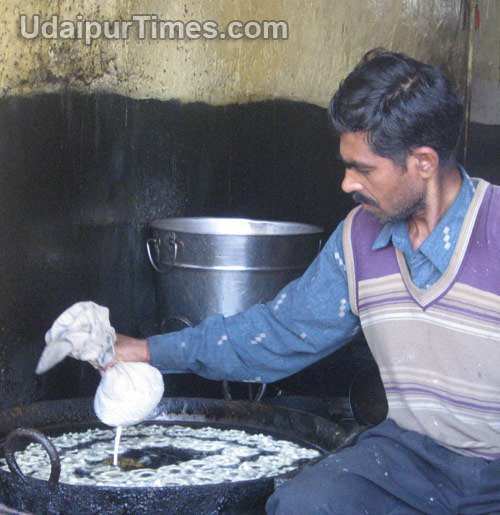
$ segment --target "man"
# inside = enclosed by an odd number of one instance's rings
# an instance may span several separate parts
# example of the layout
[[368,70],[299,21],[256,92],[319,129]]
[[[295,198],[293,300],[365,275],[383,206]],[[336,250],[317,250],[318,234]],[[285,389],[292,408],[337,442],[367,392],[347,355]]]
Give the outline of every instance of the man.
[[304,275],[284,288],[274,300],[231,317],[212,316],[194,328],[141,340],[120,336],[117,359],[149,361],[165,372],[191,371],[209,378],[271,382],[296,372],[339,348],[361,328],[378,363],[388,398],[388,420],[360,435],[356,444],[309,467],[276,491],[267,502],[268,513],[299,514],[412,514],[489,513],[500,512],[500,386],[500,188],[469,177],[454,158],[462,122],[462,107],[448,79],[436,68],[397,53],[376,50],[369,53],[341,85],[331,102],[329,115],[340,136],[340,154],[346,170],[341,188],[361,204],[342,222]]

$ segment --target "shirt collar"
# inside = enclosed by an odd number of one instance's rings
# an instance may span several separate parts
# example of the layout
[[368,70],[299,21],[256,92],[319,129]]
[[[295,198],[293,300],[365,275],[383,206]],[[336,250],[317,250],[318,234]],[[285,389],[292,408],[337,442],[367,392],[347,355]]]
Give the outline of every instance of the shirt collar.
[[450,242],[454,248],[460,230],[468,208],[474,194],[474,185],[464,168],[459,165],[459,169],[462,176],[462,184],[457,196],[452,204],[440,219],[437,225],[416,251],[413,250],[409,238],[407,225],[406,221],[385,224],[380,231],[372,246],[373,251],[386,247],[390,242],[408,257],[414,256],[418,252],[422,253],[442,274],[445,270],[449,262],[449,254],[445,252],[440,252],[436,250],[443,248],[443,235],[450,233],[450,225],[456,229],[450,234]]

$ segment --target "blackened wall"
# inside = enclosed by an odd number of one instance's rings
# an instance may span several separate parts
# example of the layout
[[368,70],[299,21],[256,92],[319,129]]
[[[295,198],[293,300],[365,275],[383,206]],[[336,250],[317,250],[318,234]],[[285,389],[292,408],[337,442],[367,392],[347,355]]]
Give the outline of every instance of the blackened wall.
[[69,359],[39,379],[32,373],[44,344],[44,334],[56,316],[74,302],[87,299],[110,307],[112,323],[118,331],[134,335],[146,335],[155,332],[156,309],[153,271],[146,261],[144,246],[148,223],[154,219],[176,215],[232,215],[310,222],[323,225],[330,231],[349,208],[350,200],[339,194],[340,169],[335,160],[337,144],[330,131],[325,110],[309,104],[277,101],[219,107],[148,100],[142,101],[109,94],[85,95],[70,93],[5,98],[0,103],[0,151],[2,170],[0,177],[0,265],[0,373],[1,405],[6,406],[46,398],[57,398],[92,393],[98,377],[91,367]]
[[[112,323],[118,331],[142,337],[157,331],[154,274],[143,251],[148,223],[157,218],[179,215],[230,215],[309,222],[324,226],[329,233],[352,205],[348,197],[340,193],[341,168],[336,161],[337,143],[329,128],[325,110],[311,104],[277,101],[219,107],[152,100],[137,100],[109,94],[85,95],[70,93],[5,98],[0,103],[0,267],[0,407],[46,398],[58,398],[93,394],[99,375],[88,365],[68,359],[39,379],[33,371],[44,344],[43,336],[57,315],[77,300],[92,300],[110,308]],[[355,345],[277,386],[287,392],[332,395],[343,391],[354,374],[369,358],[362,345]],[[472,174],[500,183],[500,128],[473,124],[468,166]],[[178,383],[175,394],[220,394],[220,387],[190,380]]]
[[472,176],[479,176],[495,184],[500,184],[500,125],[492,125],[477,123],[472,123],[470,129],[470,143],[466,165],[469,172]]

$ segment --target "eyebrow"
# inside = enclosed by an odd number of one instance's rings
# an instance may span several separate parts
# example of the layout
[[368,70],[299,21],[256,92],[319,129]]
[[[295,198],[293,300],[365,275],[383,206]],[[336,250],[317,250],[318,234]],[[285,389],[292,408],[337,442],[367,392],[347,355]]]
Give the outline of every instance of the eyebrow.
[[337,157],[337,159],[342,163],[345,168],[361,170],[361,169],[368,170],[373,170],[375,167],[371,165],[358,161],[352,160],[351,161],[343,159],[339,153]]

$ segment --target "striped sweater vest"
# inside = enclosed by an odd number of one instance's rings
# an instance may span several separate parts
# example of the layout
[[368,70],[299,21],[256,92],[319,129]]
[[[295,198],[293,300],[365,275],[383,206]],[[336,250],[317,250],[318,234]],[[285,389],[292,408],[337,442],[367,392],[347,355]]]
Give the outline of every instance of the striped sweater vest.
[[482,180],[474,179],[476,189],[464,220],[454,253],[444,274],[428,289],[417,288],[413,283],[403,254],[392,245],[375,251],[371,248],[382,227],[379,221],[360,206],[348,215],[344,228],[343,240],[351,308],[358,316],[367,341],[380,370],[389,406],[388,416],[402,427],[429,436],[442,445],[463,455],[493,459],[500,458],[500,187],[491,185]]

